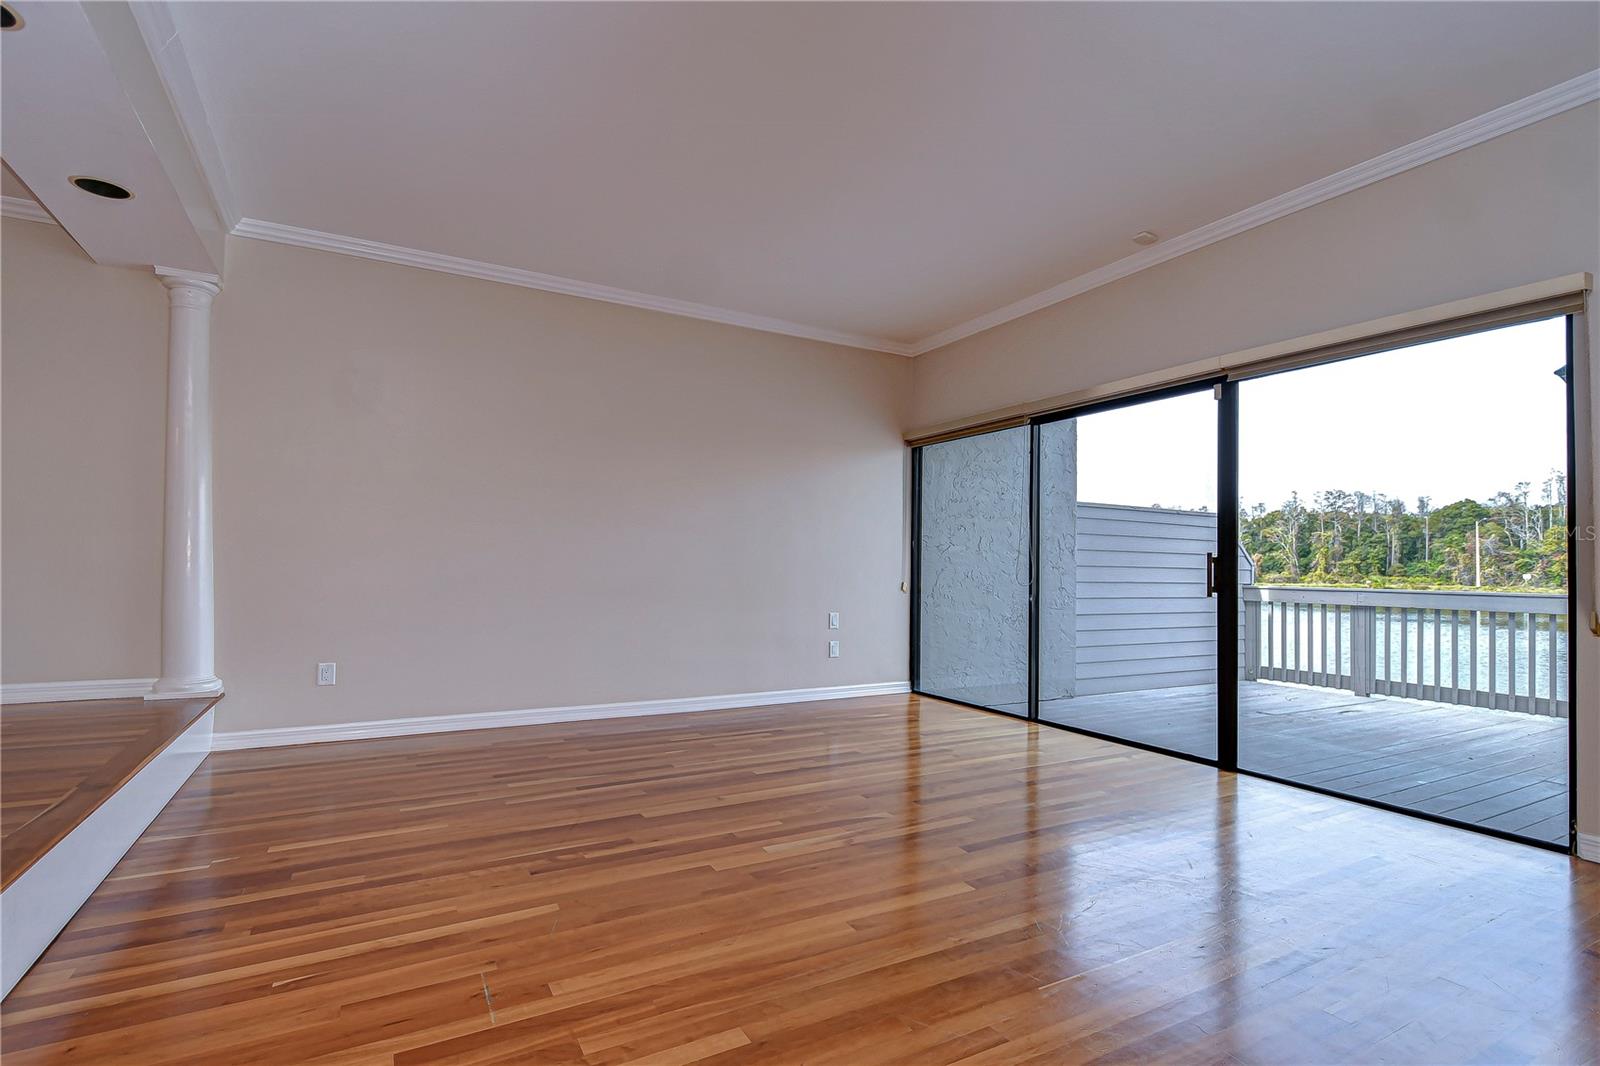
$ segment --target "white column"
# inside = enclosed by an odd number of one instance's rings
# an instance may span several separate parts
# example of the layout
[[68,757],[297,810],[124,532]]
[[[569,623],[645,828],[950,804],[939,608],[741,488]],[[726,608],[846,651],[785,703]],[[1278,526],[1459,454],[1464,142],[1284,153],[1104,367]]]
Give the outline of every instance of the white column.
[[162,670],[150,698],[179,698],[218,693],[222,687],[214,663],[215,626],[212,503],[212,434],[209,375],[210,304],[221,288],[218,277],[157,267],[156,272],[169,292],[169,345],[162,612]]

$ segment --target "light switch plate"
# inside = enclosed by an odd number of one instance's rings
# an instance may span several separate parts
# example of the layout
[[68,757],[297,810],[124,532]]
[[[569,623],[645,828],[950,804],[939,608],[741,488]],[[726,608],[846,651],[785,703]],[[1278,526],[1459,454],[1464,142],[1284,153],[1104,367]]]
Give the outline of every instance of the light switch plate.
[[840,616],[839,612],[830,612],[828,616],[828,628],[835,630],[840,629]]
[[836,658],[840,657],[840,642],[836,640],[828,642],[828,654],[829,658]]

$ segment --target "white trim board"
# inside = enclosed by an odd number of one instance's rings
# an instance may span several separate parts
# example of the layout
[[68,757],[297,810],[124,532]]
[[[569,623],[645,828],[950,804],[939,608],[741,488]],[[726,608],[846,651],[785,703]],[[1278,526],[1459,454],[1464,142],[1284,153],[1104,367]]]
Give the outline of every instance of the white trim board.
[[909,683],[900,681],[866,684],[613,703],[400,718],[310,726],[222,732],[214,735],[212,749],[219,751],[498,728],[527,725],[673,714],[908,693]]
[[1589,861],[1600,863],[1600,834],[1588,834],[1579,832],[1576,838],[1576,853],[1579,858]]
[[0,937],[5,947],[0,959],[0,997],[7,995],[187,780],[209,753],[214,711],[206,712],[0,893]]
[[36,201],[24,197],[0,196],[0,216],[22,220],[55,225],[57,221]]
[[816,327],[780,319],[618,288],[571,278],[245,217],[233,228],[232,235],[328,252],[590,299],[848,347],[906,356],[911,354],[911,345],[886,339]]
[[114,679],[0,684],[0,703],[5,704],[109,699],[142,697],[152,692],[156,678]]

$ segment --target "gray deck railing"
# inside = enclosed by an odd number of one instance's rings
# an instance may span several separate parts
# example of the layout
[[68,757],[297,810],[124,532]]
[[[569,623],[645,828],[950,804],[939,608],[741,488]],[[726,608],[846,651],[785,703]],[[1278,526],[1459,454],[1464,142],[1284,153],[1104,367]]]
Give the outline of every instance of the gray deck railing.
[[1301,586],[1248,586],[1242,589],[1246,677],[1347,689],[1358,695],[1384,694],[1561,717],[1568,717],[1567,666],[1568,656],[1567,597],[1563,594],[1356,589]]

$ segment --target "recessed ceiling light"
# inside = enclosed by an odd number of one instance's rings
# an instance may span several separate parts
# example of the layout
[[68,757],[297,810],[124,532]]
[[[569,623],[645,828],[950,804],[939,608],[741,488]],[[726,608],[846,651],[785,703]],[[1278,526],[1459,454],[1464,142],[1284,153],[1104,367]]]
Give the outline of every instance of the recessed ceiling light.
[[23,21],[9,5],[0,4],[0,30],[13,30],[22,28]]
[[76,176],[69,179],[72,184],[81,190],[96,196],[116,200],[125,200],[132,198],[132,193],[120,185],[101,179],[85,176]]
[[1134,243],[1145,246],[1151,245],[1157,242],[1159,238],[1157,234],[1149,230],[1145,230],[1134,235],[1132,239]]

